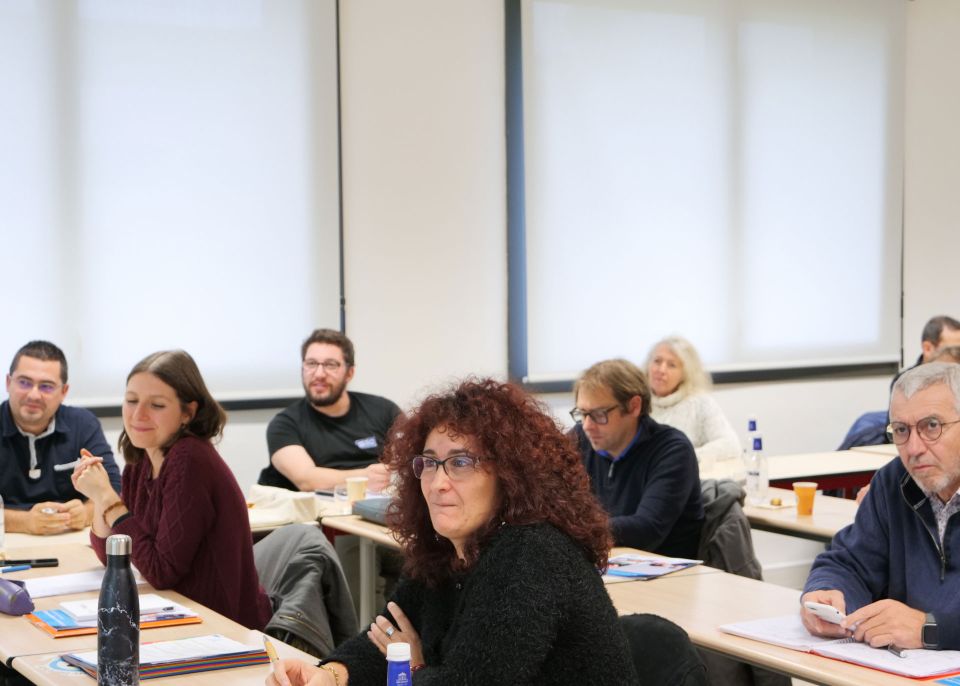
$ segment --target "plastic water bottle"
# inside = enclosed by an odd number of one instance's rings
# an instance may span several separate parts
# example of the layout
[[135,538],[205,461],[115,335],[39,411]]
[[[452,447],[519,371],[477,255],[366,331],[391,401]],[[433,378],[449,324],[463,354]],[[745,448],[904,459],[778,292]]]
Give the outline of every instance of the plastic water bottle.
[[749,438],[749,445],[745,451],[744,460],[746,471],[746,490],[748,502],[755,505],[764,502],[767,496],[769,482],[767,461],[762,449],[762,436],[758,433],[754,433]]
[[111,535],[106,542],[107,568],[102,582],[98,605],[97,676],[98,686],[135,686],[139,684],[139,649],[140,617],[137,587],[130,560],[131,538],[126,535]]
[[388,670],[387,671],[387,686],[408,686],[412,683],[410,666],[411,654],[410,644],[401,642],[388,644],[387,651]]

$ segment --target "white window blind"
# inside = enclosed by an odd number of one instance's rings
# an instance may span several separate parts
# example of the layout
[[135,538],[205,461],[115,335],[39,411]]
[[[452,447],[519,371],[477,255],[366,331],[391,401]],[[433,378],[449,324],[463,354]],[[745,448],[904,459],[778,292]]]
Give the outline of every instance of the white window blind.
[[0,204],[4,209],[0,227],[6,271],[5,324],[0,329],[0,354],[5,366],[21,343],[47,337],[65,349],[71,368],[71,402],[118,404],[129,368],[149,352],[176,347],[191,352],[218,398],[255,398],[299,393],[298,350],[300,341],[316,326],[339,327],[339,235],[335,3],[331,0],[8,0],[0,5]]
[[654,340],[676,332],[691,339],[714,371],[898,361],[903,112],[904,0],[598,0],[525,0],[523,7],[523,61],[528,381],[572,378],[596,360],[620,355],[640,361]]

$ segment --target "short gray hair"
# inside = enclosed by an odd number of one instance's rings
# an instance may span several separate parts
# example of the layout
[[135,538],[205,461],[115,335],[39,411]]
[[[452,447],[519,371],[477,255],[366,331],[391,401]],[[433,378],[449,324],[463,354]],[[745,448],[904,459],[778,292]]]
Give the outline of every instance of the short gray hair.
[[939,362],[930,362],[907,370],[898,378],[892,390],[891,397],[899,391],[908,399],[918,392],[935,385],[942,384],[948,386],[953,395],[955,407],[960,414],[960,365],[956,364]]

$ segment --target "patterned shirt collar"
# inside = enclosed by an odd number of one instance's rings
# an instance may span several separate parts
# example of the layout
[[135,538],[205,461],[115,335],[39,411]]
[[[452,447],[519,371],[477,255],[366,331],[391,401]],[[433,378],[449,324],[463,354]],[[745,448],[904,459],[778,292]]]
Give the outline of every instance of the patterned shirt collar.
[[940,543],[943,545],[945,532],[948,520],[957,512],[960,511],[960,491],[958,491],[945,504],[936,493],[926,493],[932,508],[937,524]]

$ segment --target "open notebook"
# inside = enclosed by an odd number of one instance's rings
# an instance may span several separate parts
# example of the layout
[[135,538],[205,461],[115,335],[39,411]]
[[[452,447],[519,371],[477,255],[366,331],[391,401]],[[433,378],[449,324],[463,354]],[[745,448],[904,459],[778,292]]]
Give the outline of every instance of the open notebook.
[[960,651],[940,651],[919,649],[903,651],[904,657],[900,657],[884,648],[874,648],[850,638],[832,639],[813,636],[805,629],[798,613],[786,616],[723,625],[718,628],[724,632],[788,648],[862,665],[900,675],[917,678],[930,677],[960,672]]

